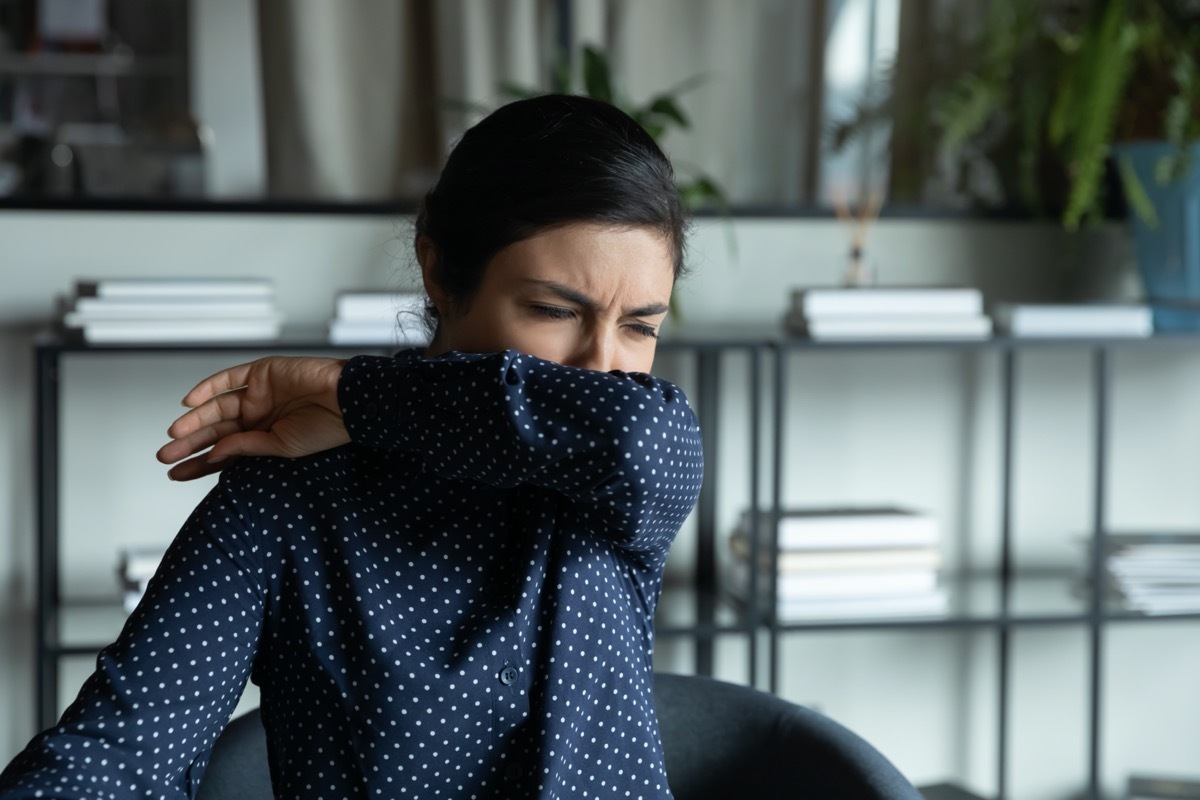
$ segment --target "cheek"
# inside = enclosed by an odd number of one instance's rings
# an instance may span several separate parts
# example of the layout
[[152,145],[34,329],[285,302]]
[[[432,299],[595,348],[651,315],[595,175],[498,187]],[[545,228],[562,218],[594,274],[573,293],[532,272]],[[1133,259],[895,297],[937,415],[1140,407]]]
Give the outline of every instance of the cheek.
[[563,330],[553,331],[554,326],[519,325],[510,331],[510,346],[541,359],[558,363],[562,363],[571,355],[570,336],[565,336]]

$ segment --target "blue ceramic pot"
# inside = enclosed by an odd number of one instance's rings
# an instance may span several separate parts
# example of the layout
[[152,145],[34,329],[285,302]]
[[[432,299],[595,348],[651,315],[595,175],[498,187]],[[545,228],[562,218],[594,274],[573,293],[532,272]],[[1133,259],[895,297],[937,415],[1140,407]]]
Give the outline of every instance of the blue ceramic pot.
[[1133,233],[1137,263],[1148,302],[1165,308],[1193,307],[1200,313],[1200,143],[1192,145],[1191,168],[1183,178],[1163,185],[1157,178],[1158,164],[1173,151],[1167,142],[1148,141],[1113,146],[1112,152],[1115,158],[1133,169],[1156,213],[1158,225],[1152,226],[1131,209],[1129,215]]

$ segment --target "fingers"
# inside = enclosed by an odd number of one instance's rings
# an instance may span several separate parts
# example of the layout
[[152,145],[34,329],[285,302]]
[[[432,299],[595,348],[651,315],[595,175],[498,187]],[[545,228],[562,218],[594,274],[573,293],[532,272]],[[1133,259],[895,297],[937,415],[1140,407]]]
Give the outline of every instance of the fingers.
[[[216,443],[210,451],[193,456],[177,464],[168,470],[168,477],[177,481],[191,480],[218,472],[237,461],[240,456],[245,454],[264,455],[285,455],[278,440],[271,433],[260,431],[247,431],[233,434],[216,434]],[[164,446],[159,452],[159,460],[166,464],[183,457],[195,451],[183,452],[182,440]]]
[[218,472],[233,463],[237,459],[225,459],[218,462],[210,462],[207,455],[202,455],[184,461],[172,467],[167,474],[170,479],[176,481],[188,481],[200,478]]
[[195,408],[225,392],[233,391],[243,388],[248,384],[249,375],[259,361],[253,361],[227,368],[206,378],[194,386],[183,399],[182,404],[189,408]]
[[171,464],[197,454],[213,445],[223,438],[238,433],[240,428],[236,421],[220,421],[183,435],[172,434],[173,440],[162,446],[156,453],[156,457],[161,463]]
[[174,439],[185,439],[206,428],[213,428],[227,422],[239,421],[244,425],[250,422],[243,419],[244,407],[245,387],[239,387],[219,394],[186,412],[174,421],[168,429],[168,436]]

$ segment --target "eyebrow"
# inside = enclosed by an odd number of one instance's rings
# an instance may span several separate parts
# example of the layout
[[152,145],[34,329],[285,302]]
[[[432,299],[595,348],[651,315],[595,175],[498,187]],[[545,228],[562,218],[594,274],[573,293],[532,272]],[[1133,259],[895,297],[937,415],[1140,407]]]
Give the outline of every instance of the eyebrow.
[[[574,289],[556,282],[531,278],[525,280],[525,282],[544,288],[566,301],[580,305],[595,312],[599,305],[595,300]],[[667,313],[670,309],[667,304],[658,303],[634,308],[623,309],[621,313],[625,316],[643,317]]]

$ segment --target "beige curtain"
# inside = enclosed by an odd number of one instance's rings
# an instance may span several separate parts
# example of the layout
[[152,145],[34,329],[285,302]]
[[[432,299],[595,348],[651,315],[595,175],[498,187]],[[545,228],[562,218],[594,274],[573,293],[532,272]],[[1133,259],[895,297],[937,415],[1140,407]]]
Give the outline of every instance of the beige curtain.
[[[269,190],[272,197],[358,201],[418,197],[433,180],[450,147],[467,126],[506,99],[498,88],[505,82],[544,90],[557,52],[556,0],[258,0]],[[821,45],[839,9],[851,0],[568,0],[573,31],[572,54],[586,43],[599,45],[609,54],[618,82],[637,103],[699,74],[704,81],[680,97],[693,127],[668,135],[663,144],[684,177],[702,172],[718,180],[734,204],[773,205],[812,202],[822,180],[823,72]]]
[[502,100],[497,88],[503,80],[527,86],[543,86],[542,64],[546,64],[551,0],[258,0],[269,194],[275,198],[358,201],[416,198],[430,185],[455,138],[480,115],[461,111],[464,102],[490,109]]
[[821,3],[780,0],[574,0],[577,41],[602,45],[609,53],[617,79],[636,103],[699,75],[700,84],[680,95],[681,105],[691,121],[690,130],[670,132],[663,143],[682,177],[701,172],[717,179],[735,204],[801,203],[812,185],[812,155],[809,148],[814,130],[811,109],[819,100],[820,80],[812,62],[813,24],[819,24]]

